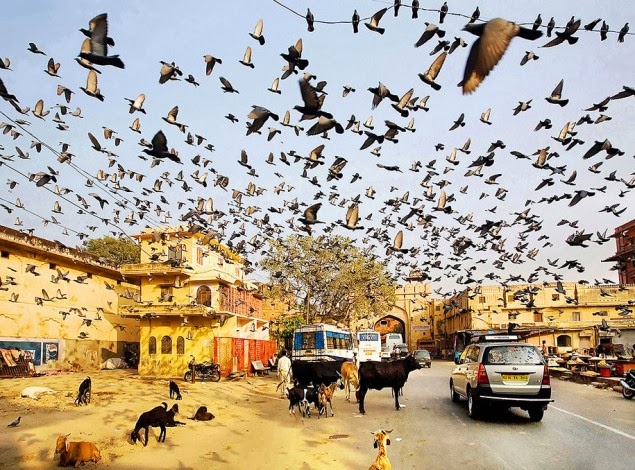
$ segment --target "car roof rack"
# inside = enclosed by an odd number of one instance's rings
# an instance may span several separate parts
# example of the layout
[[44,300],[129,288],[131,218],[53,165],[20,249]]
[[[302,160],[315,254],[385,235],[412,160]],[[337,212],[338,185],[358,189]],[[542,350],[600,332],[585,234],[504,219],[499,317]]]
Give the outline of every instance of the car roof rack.
[[519,335],[499,335],[493,334],[491,335],[480,335],[472,337],[472,342],[482,343],[489,342],[508,342],[519,341]]

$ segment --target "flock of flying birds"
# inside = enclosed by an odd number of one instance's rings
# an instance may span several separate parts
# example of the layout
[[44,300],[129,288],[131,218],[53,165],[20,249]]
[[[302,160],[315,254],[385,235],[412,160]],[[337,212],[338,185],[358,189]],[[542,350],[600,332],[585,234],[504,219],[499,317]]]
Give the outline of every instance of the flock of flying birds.
[[[464,23],[453,40],[446,39],[449,9],[446,1],[436,12],[421,9],[417,0],[407,7],[398,1],[363,20],[356,10],[351,17],[352,34],[385,34],[388,12],[398,21],[419,21],[424,31],[413,43],[416,48],[433,45],[429,67],[418,74],[417,86],[397,92],[374,77],[351,77],[336,85],[319,79],[299,38],[284,53],[273,52],[283,72],[261,94],[282,95],[294,96],[294,109],[273,109],[256,104],[247,109],[213,110],[224,114],[226,126],[245,125],[243,140],[230,149],[216,149],[213,135],[195,131],[180,116],[177,104],[162,117],[165,129],[149,129],[144,124],[147,114],[145,92],[124,101],[129,124],[102,125],[98,106],[91,103],[89,116],[73,103],[82,95],[100,102],[121,99],[103,95],[100,86],[103,69],[108,81],[125,77],[126,50],[116,49],[117,24],[109,25],[106,13],[94,17],[82,31],[77,64],[61,63],[48,54],[47,44],[25,44],[30,61],[43,61],[42,86],[56,90],[60,103],[48,107],[42,98],[32,108],[21,100],[18,83],[11,79],[13,58],[0,58],[0,143],[0,166],[5,181],[0,197],[3,224],[47,239],[55,228],[63,245],[105,235],[129,236],[147,227],[161,232],[161,227],[178,225],[221,241],[246,258],[250,271],[266,251],[266,240],[295,233],[325,236],[336,233],[351,237],[368,255],[384,259],[397,280],[415,270],[434,282],[450,282],[457,291],[485,282],[555,282],[582,275],[586,268],[578,259],[560,261],[558,253],[564,244],[581,248],[609,242],[613,251],[612,228],[623,223],[635,186],[634,174],[617,170],[605,173],[602,167],[623,158],[632,169],[633,156],[607,139],[587,141],[584,130],[613,119],[607,112],[616,101],[635,100],[635,89],[627,85],[589,102],[576,118],[563,123],[544,115],[526,132],[547,137],[549,144],[523,151],[500,139],[483,145],[479,156],[470,137],[463,143],[448,144],[416,127],[416,119],[424,122],[437,93],[447,84],[442,69],[449,56],[466,47],[469,52],[458,84],[464,95],[474,93],[484,80],[496,80],[497,62],[520,59],[504,55],[512,41],[524,41],[525,52],[518,67],[527,67],[540,58],[536,48],[574,47],[580,35],[599,31],[601,41],[613,37],[620,43],[628,39],[628,24],[613,32],[601,18],[586,24],[574,17],[558,27],[553,18],[543,27],[541,15],[525,27],[501,18],[482,20],[478,7],[471,16],[454,13],[452,24]],[[254,57],[264,58],[266,28],[262,19],[243,35],[248,43],[242,58],[217,57],[201,49],[200,70],[185,73],[175,60],[158,60],[154,77],[162,87],[187,86],[198,88],[204,80],[221,89],[224,95],[238,97],[242,90],[230,78],[236,67],[260,81]],[[499,209],[524,181],[504,181],[500,160],[513,160],[526,174],[541,175],[530,199],[510,213]],[[528,98],[511,111],[479,110],[480,122],[473,124],[467,110],[449,123],[445,138],[470,123],[477,141],[478,126],[491,127],[497,111],[504,131],[504,121],[529,110],[536,101]],[[387,162],[382,156],[394,152],[392,145],[417,138],[435,142],[431,155],[408,164]],[[586,221],[564,219],[574,207],[608,194],[616,197],[601,212],[607,213],[600,223],[595,213]],[[345,156],[330,156],[330,142],[354,135],[359,148],[349,150],[364,156],[362,165]],[[331,102],[346,101],[352,95],[366,94],[368,106],[349,117],[341,114]],[[544,99],[557,110],[569,105],[563,78]],[[86,73],[86,85],[73,90],[62,83],[70,71]],[[309,9],[304,17],[308,34],[329,33]],[[87,156],[73,150],[88,143],[101,167],[97,171],[87,170]],[[383,124],[356,117],[363,113],[381,112],[390,117]],[[287,148],[289,141],[308,142],[312,149],[306,154]],[[91,120],[88,132],[71,134],[79,119]],[[561,210],[562,221],[549,227],[544,215]],[[598,184],[577,186],[580,172],[593,176]],[[38,137],[43,127],[59,136],[60,143]],[[249,139],[258,139],[259,156],[244,149]],[[158,248],[152,258],[157,262],[167,261],[167,253]],[[44,213],[38,197],[51,204],[51,213]],[[418,178],[416,187],[403,186],[413,174]],[[363,182],[379,179],[382,187],[365,186]],[[485,210],[480,200],[497,201]],[[475,190],[484,183],[490,191]],[[75,178],[61,178],[73,170]],[[24,224],[27,218],[41,223]],[[236,155],[228,165],[229,152]],[[62,183],[74,180],[72,188]]]

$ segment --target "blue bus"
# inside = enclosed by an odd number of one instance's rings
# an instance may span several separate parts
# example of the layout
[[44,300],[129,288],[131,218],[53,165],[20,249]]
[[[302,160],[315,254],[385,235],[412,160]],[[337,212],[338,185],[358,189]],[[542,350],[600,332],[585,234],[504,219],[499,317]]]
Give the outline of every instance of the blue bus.
[[325,360],[329,361],[346,360],[351,360],[354,356],[354,335],[349,329],[341,328],[334,325],[324,324],[314,324],[310,325],[304,325],[298,328],[294,331],[292,355],[291,360]]

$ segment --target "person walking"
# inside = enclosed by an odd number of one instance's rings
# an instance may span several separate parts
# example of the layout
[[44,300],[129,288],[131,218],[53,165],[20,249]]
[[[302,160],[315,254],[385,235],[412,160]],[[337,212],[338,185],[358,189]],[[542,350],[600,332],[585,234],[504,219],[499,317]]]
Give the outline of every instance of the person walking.
[[277,376],[279,380],[278,388],[282,387],[281,394],[281,398],[285,398],[288,392],[291,382],[291,360],[287,357],[287,353],[285,349],[283,349],[280,354],[277,365]]
[[546,340],[543,340],[541,350],[543,357],[548,357],[548,348],[546,344]]

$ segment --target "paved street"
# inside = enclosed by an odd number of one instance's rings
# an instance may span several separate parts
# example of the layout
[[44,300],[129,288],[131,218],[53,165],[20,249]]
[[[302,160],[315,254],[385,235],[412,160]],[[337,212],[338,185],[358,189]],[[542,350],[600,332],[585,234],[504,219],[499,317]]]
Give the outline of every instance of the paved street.
[[[553,381],[555,403],[548,409],[541,423],[531,423],[525,411],[515,410],[475,422],[467,416],[466,402],[452,403],[447,389],[452,362],[434,360],[432,368],[412,372],[400,400],[405,409],[394,411],[391,390],[369,391],[366,399],[366,416],[357,414],[357,404],[345,402],[343,391],[337,390],[334,399],[334,417],[305,419],[288,415],[288,400],[280,399],[275,390],[277,381],[274,375],[213,383],[180,384],[184,399],[178,402],[186,425],[168,429],[166,444],[156,442],[158,428],[151,431],[148,447],[129,443],[130,431],[140,411],[149,409],[167,398],[167,382],[162,379],[140,379],[130,370],[93,372],[93,399],[89,407],[75,407],[64,391],[75,387],[81,377],[75,374],[6,381],[0,396],[0,419],[8,424],[21,414],[22,423],[0,435],[0,468],[44,469],[55,467],[51,447],[57,435],[76,429],[73,436],[97,442],[105,459],[99,466],[120,469],[147,468],[147,459],[153,460],[153,468],[198,468],[259,469],[270,466],[283,470],[367,469],[376,457],[371,432],[380,428],[393,430],[388,455],[395,470],[406,469],[622,469],[633,468],[625,459],[631,455],[635,438],[635,401],[626,401],[618,393],[557,380]],[[26,385],[50,386],[59,391],[58,395],[34,402],[16,397]],[[212,423],[185,420],[201,404],[206,404],[217,417]]]
[[390,391],[370,391],[367,400],[367,416],[361,419],[374,420],[378,412],[386,417],[386,428],[394,428],[393,435],[397,438],[389,448],[389,456],[394,468],[458,468],[543,469],[547,468],[570,469],[632,468],[632,462],[627,461],[635,443],[635,403],[623,399],[621,394],[558,380],[552,380],[554,403],[549,407],[541,423],[531,423],[526,413],[519,409],[490,416],[481,421],[471,420],[467,415],[466,402],[452,403],[449,398],[448,379],[453,363],[436,361],[431,368],[413,372],[404,390],[402,403],[407,405],[406,409],[398,413],[391,411]]

